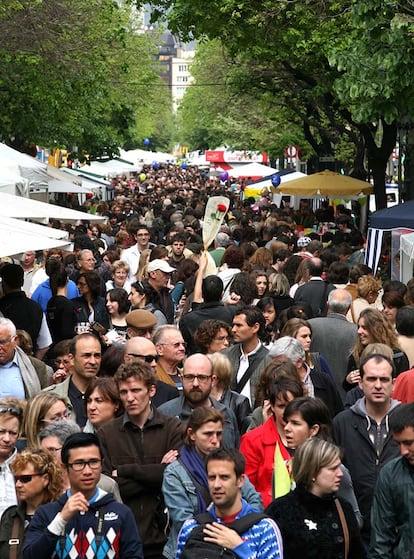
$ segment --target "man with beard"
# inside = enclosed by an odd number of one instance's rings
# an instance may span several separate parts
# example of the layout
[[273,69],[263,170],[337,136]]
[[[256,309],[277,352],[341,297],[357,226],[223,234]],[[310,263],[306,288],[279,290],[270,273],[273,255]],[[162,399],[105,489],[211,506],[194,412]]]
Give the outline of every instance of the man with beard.
[[184,363],[182,377],[183,390],[181,396],[165,403],[159,407],[159,411],[164,414],[176,417],[186,424],[190,415],[195,408],[202,406],[209,407],[213,407],[221,412],[225,418],[222,443],[224,448],[237,448],[239,445],[239,434],[236,419],[234,413],[228,408],[210,396],[212,385],[213,364],[209,358],[205,354],[196,353],[186,359]]

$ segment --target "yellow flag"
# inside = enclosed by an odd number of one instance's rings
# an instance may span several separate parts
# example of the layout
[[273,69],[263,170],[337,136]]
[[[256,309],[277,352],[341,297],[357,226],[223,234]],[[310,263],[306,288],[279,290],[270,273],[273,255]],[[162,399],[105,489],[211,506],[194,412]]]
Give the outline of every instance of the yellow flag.
[[274,456],[274,473],[273,477],[274,485],[274,499],[285,495],[290,491],[291,486],[291,482],[290,475],[287,468],[285,461],[283,458],[278,442],[276,444]]

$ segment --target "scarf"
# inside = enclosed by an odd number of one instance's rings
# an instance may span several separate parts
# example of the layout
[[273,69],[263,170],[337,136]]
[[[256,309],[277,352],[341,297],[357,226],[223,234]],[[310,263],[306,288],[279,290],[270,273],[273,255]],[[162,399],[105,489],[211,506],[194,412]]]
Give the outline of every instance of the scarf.
[[37,373],[29,359],[23,351],[18,347],[16,347],[16,351],[18,364],[20,371],[21,376],[25,387],[25,392],[28,398],[36,395],[42,389]]
[[206,511],[208,505],[211,501],[209,493],[206,470],[205,464],[198,453],[195,448],[184,444],[180,452],[180,461],[187,471],[192,479],[195,485],[198,503],[198,514]]

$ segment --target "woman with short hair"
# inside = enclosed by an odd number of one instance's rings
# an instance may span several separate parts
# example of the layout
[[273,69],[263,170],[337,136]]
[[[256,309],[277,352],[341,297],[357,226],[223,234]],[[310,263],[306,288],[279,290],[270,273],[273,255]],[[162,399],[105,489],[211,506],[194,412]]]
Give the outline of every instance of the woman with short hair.
[[42,505],[57,500],[63,492],[63,478],[61,470],[46,451],[39,449],[26,450],[19,454],[11,464],[11,469],[14,476],[16,491],[19,503],[5,510],[2,516],[0,528],[0,559],[8,559],[12,558],[19,559],[23,558],[23,548],[26,531],[35,512]]

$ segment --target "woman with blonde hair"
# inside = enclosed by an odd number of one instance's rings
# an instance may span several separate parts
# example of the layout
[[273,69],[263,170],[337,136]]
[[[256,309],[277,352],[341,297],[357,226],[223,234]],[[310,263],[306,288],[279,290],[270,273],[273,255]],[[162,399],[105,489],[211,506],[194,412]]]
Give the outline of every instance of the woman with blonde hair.
[[319,557],[325,559],[343,557],[350,559],[362,559],[366,556],[363,547],[356,518],[350,504],[337,495],[343,473],[341,469],[341,450],[333,444],[315,436],[307,440],[297,449],[293,460],[292,473],[297,487],[291,492],[273,501],[265,512],[278,524],[283,538],[285,559],[311,559]]
[[22,427],[22,435],[25,439],[27,448],[31,449],[40,447],[39,432],[49,424],[55,421],[70,418],[70,413],[69,404],[65,397],[61,396],[52,392],[40,392],[29,400],[24,415]]
[[240,433],[242,433],[246,430],[248,417],[251,413],[251,407],[249,399],[245,396],[234,391],[230,388],[233,377],[233,369],[230,360],[223,353],[217,352],[210,355],[209,356],[213,364],[213,370],[211,396],[224,405],[233,411],[236,417]]
[[357,286],[357,296],[353,301],[347,315],[347,319],[352,322],[357,323],[362,310],[369,308],[377,308],[377,299],[382,287],[382,283],[381,280],[371,275],[363,275],[358,279]]
[[129,294],[131,285],[128,279],[130,269],[128,263],[121,260],[117,260],[112,263],[111,270],[112,278],[106,282],[106,290],[108,291],[115,288],[121,288],[128,292]]
[[46,451],[39,449],[26,450],[17,455],[10,467],[14,476],[16,491],[19,503],[6,509],[2,516],[0,530],[0,559],[8,559],[12,557],[19,559],[23,558],[23,546],[27,528],[35,512],[42,505],[57,500],[61,495],[64,489],[63,478],[61,470]]

